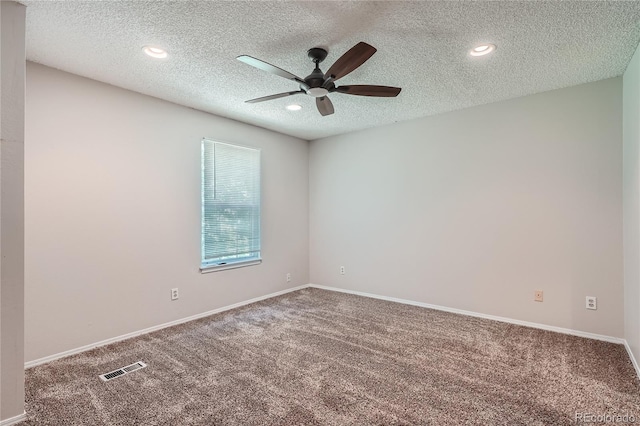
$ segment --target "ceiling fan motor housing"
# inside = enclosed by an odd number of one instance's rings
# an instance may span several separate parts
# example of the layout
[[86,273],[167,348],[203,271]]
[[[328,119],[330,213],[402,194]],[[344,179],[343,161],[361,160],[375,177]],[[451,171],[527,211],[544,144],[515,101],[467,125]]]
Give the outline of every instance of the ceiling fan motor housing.
[[304,81],[307,86],[305,89],[304,84],[300,86],[302,90],[305,90],[307,94],[316,97],[326,96],[325,95],[330,92],[327,88],[323,87],[325,81],[323,72],[317,67],[311,74],[305,77]]

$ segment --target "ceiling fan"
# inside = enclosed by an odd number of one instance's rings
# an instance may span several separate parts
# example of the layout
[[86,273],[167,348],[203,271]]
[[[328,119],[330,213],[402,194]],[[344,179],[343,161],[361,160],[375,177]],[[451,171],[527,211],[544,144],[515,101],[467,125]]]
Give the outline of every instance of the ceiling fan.
[[335,86],[334,82],[352,72],[364,63],[376,52],[375,48],[365,42],[359,42],[342,56],[324,73],[320,70],[319,65],[327,56],[327,50],[317,47],[310,49],[307,53],[315,65],[313,72],[303,79],[287,71],[263,61],[247,55],[238,56],[237,59],[249,65],[268,72],[294,81],[299,83],[299,90],[281,93],[249,100],[244,102],[251,103],[256,103],[299,94],[306,94],[316,98],[316,105],[321,115],[326,116],[334,113],[334,107],[327,94],[335,92],[352,95],[382,97],[395,97],[400,93],[401,88],[385,86],[369,85],[355,85]]

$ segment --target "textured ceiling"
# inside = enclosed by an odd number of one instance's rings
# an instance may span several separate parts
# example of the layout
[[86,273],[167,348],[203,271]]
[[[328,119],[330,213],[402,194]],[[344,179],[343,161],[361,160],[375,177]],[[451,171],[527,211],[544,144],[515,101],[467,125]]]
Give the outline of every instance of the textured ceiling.
[[[250,2],[184,1],[25,1],[27,7],[27,56],[29,60],[173,102],[309,140],[622,75],[640,39],[640,1],[590,2],[462,2],[266,1]],[[323,117],[317,112],[313,97],[301,95],[248,105],[245,100],[297,89],[297,83],[256,69],[234,59],[243,54],[256,57],[304,78],[314,69],[305,52],[312,47],[324,46],[330,53],[321,66],[325,72],[334,61],[360,40],[375,46],[379,51],[357,70],[340,80],[340,84],[371,84],[397,86],[403,89],[398,98],[373,98],[331,93],[335,114]],[[483,41],[497,44],[497,50],[489,56],[474,58],[468,56],[468,50]],[[169,58],[157,61],[142,54],[142,46],[155,44],[168,50]],[[291,113],[283,108],[290,103],[302,104],[303,110]]]

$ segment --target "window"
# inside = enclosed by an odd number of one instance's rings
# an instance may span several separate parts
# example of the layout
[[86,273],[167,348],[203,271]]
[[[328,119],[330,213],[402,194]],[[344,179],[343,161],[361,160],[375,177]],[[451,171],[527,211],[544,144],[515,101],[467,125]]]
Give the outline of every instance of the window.
[[201,271],[206,272],[256,264],[261,262],[260,253],[260,150],[203,139],[202,144],[202,210]]

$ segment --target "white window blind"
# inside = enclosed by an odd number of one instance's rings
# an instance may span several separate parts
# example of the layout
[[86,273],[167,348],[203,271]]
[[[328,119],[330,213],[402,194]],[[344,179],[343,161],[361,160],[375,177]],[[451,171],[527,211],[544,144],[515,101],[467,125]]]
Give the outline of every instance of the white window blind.
[[203,139],[202,144],[202,250],[201,269],[215,269],[260,261],[260,150]]

